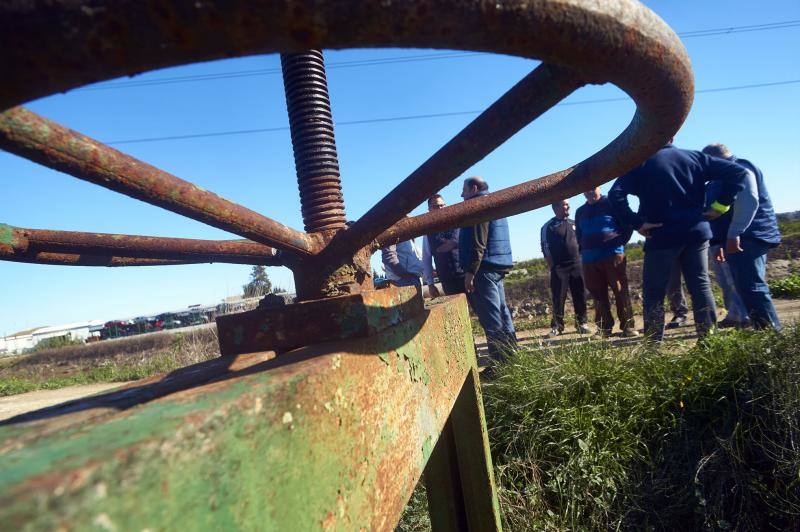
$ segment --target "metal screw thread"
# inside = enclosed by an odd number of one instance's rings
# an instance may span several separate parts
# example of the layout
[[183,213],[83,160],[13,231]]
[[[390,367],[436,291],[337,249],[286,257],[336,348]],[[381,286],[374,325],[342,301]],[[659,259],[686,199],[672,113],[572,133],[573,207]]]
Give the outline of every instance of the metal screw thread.
[[321,51],[312,50],[307,52],[281,55],[281,60],[287,105],[304,224],[306,232],[315,232],[345,227],[345,210],[341,187],[339,167],[323,57]]

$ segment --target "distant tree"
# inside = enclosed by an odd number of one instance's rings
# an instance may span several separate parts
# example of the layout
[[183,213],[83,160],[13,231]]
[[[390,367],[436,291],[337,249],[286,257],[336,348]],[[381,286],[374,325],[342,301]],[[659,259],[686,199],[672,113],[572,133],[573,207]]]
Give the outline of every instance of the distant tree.
[[255,265],[251,270],[249,282],[243,286],[243,291],[244,297],[261,297],[272,292],[272,285],[267,274],[265,266],[261,265]]

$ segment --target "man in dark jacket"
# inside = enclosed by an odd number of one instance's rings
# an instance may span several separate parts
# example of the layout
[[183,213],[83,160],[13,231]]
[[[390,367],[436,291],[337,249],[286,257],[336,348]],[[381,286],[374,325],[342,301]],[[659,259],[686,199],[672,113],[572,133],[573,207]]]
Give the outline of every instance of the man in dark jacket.
[[[716,310],[708,273],[707,252],[711,235],[708,219],[716,218],[729,209],[737,193],[743,189],[746,171],[739,165],[695,151],[678,149],[670,143],[663,147],[640,166],[617,179],[608,196],[617,215],[623,222],[637,229],[646,239],[643,278],[643,288],[645,331],[651,340],[662,341],[664,326],[664,299],[671,268],[677,257],[692,300],[694,316],[698,334],[704,335],[716,325]],[[705,184],[710,181],[720,181],[721,187],[720,194],[709,210],[705,210]],[[627,198],[628,194],[638,196],[640,205],[638,214],[631,211]]]
[[[712,144],[703,149],[704,153],[742,166],[747,172],[743,190],[737,197],[732,209],[711,223],[714,240],[720,244],[718,260],[728,262],[737,292],[740,296],[754,328],[758,329],[769,328],[780,330],[781,325],[772,301],[770,290],[765,278],[767,254],[768,250],[779,245],[781,238],[776,216],[761,171],[746,159],[737,159],[728,148],[721,144]],[[715,189],[709,189],[709,195],[719,195]]]
[[[505,217],[473,226],[461,228],[459,232],[459,262],[464,272],[464,285],[468,300],[486,334],[489,354],[496,361],[504,360],[508,351],[516,348],[517,340],[511,315],[506,303],[503,280],[513,265],[508,224]],[[488,194],[488,184],[480,177],[475,176],[466,179],[463,184],[462,197],[465,201]]]
[[586,291],[577,236],[575,229],[575,222],[569,218],[569,203],[567,199],[555,202],[551,206],[555,215],[541,229],[540,241],[543,254],[550,269],[550,284],[553,306],[553,315],[551,323],[551,332],[547,335],[551,338],[564,333],[564,309],[568,290],[570,291],[576,315],[576,331],[581,334],[587,334],[591,331],[586,325],[587,320]]
[[[464,293],[464,273],[459,264],[458,257],[458,229],[452,229],[426,235],[423,240],[423,250],[422,255],[424,273],[423,278],[428,287],[430,297],[439,297],[439,291],[434,282],[434,266],[445,295]],[[428,206],[429,212],[443,208],[445,204],[443,197],[436,193],[428,199]]]

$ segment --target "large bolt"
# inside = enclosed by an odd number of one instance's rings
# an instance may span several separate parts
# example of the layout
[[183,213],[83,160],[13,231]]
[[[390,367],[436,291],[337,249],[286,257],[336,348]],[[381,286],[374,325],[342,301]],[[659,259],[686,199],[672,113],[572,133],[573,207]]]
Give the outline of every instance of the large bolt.
[[344,228],[346,219],[340,179],[338,160],[323,57],[321,51],[313,50],[305,52],[281,55],[281,60],[296,170],[300,194],[301,210],[306,232],[314,232]]

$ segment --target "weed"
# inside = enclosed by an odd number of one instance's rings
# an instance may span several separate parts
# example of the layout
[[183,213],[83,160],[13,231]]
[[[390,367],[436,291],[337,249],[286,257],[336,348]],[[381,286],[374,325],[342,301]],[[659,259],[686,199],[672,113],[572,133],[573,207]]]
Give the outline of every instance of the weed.
[[499,371],[496,379],[484,388],[485,406],[504,526],[510,530],[671,530],[678,524],[688,530],[797,530],[800,525],[800,451],[796,443],[800,437],[800,329],[795,325],[781,334],[732,332],[711,337],[695,345],[671,343],[658,350],[638,344],[625,350],[603,342],[574,344],[548,350],[519,352]]
[[794,273],[784,278],[769,281],[769,287],[772,295],[777,298],[782,298],[793,299],[800,298],[800,274]]

